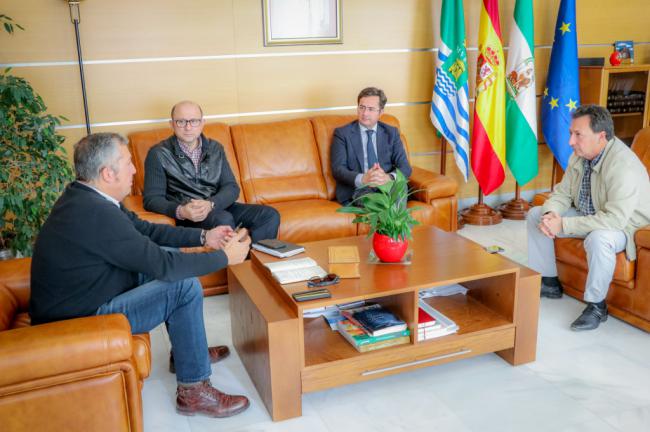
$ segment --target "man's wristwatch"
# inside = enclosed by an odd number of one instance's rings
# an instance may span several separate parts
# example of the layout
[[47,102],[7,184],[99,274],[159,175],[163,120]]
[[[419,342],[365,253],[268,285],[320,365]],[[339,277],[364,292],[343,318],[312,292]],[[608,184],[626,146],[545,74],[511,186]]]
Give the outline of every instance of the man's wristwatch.
[[206,242],[207,231],[204,229],[201,230],[200,238],[200,242],[202,246],[204,246]]

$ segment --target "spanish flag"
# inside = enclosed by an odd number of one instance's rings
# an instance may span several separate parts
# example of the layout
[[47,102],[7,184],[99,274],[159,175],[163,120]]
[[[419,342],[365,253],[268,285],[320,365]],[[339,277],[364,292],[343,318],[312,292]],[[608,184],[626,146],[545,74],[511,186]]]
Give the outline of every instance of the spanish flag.
[[482,0],[479,29],[479,50],[477,64],[476,94],[471,144],[471,165],[480,186],[484,194],[488,195],[503,183],[505,175],[506,140],[505,135],[506,122],[505,111],[506,98],[505,79],[505,63],[502,44],[498,6],[498,0]]

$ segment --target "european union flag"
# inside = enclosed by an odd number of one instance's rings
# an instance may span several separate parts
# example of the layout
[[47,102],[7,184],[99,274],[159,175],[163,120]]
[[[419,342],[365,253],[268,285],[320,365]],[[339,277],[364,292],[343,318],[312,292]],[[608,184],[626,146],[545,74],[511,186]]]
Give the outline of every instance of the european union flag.
[[542,101],[541,117],[543,134],[547,143],[559,164],[565,169],[572,151],[569,145],[569,128],[571,121],[571,112],[575,110],[580,103],[576,22],[576,11],[575,0],[562,0],[560,5],[556,24],[555,33],[546,85]]

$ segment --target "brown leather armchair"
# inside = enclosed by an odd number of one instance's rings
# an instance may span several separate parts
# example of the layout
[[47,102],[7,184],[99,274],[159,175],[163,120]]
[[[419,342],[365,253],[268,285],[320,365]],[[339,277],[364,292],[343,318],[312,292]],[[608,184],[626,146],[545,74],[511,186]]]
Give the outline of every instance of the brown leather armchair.
[[141,387],[150,370],[150,348],[148,335],[131,335],[129,323],[123,315],[107,315],[67,320],[31,327],[28,314],[30,270],[31,259],[26,258],[0,262],[0,430],[8,432],[54,430],[59,431],[143,431]]
[[[627,261],[624,251],[616,255],[617,261],[613,279],[608,292],[607,303],[610,314],[646,331],[650,332],[650,226],[646,226],[637,231],[635,235],[635,241],[637,249],[637,261]],[[588,270],[585,251],[583,245],[583,239],[557,238],[554,243],[559,278],[567,294],[578,299],[582,300]],[[636,134],[631,148],[650,172],[650,127],[646,127]],[[537,194],[533,203],[541,206],[550,194]]]

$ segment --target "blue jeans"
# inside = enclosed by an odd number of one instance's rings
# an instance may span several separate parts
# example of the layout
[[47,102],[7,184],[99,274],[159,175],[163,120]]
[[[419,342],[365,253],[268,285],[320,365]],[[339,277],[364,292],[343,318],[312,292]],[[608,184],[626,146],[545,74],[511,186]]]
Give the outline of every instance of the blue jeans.
[[97,315],[120,313],[127,317],[133,334],[149,332],[163,322],[166,324],[170,339],[175,362],[177,382],[181,384],[189,384],[209,379],[211,370],[203,317],[203,295],[202,288],[197,278],[190,278],[175,282],[163,282],[140,274],[140,285],[117,296],[100,307],[97,311]]

